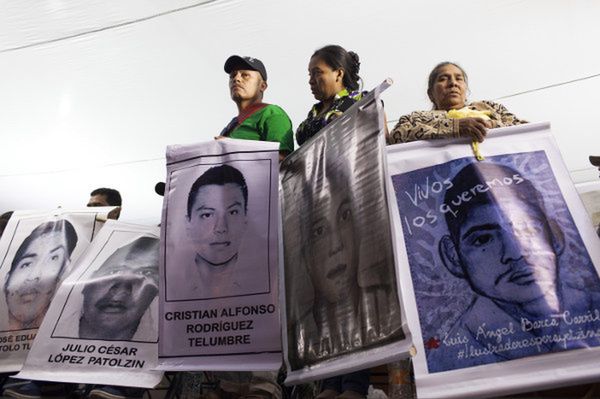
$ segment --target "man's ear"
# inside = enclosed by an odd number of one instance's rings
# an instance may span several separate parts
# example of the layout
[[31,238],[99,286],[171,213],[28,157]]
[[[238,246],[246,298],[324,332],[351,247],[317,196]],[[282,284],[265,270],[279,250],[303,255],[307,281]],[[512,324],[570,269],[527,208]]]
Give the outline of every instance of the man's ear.
[[108,213],[107,218],[110,219],[118,220],[121,210],[121,206],[118,206],[116,207]]
[[458,256],[458,253],[454,242],[449,235],[444,235],[440,240],[438,248],[440,257],[444,265],[451,274],[459,278],[465,278],[464,272],[462,266],[462,264]]
[[562,254],[565,248],[565,239],[564,234],[558,223],[552,219],[548,219],[548,224],[550,231],[554,251],[558,257]]
[[266,81],[262,80],[261,79],[260,89],[261,93],[264,93],[268,87],[268,83]]

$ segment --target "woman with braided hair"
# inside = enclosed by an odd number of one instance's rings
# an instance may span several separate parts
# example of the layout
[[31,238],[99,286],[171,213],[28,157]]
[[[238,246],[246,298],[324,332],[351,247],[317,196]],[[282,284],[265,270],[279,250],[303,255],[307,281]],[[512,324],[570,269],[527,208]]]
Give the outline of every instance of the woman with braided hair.
[[[300,147],[333,120],[341,115],[355,103],[361,99],[364,93],[359,90],[359,74],[360,64],[358,55],[337,45],[329,45],[315,51],[309,62],[309,85],[314,96],[319,102],[313,106],[308,115],[306,120],[301,123],[296,132],[296,139]],[[370,373],[368,369],[325,379],[322,383],[322,391],[315,399],[358,399],[365,398],[368,390]],[[315,320],[319,329],[327,328]],[[352,258],[352,254],[347,254],[348,258]]]
[[360,67],[359,55],[351,51],[347,51],[339,45],[329,45],[315,51],[310,60],[308,68],[309,72],[309,85],[314,96],[319,102],[312,107],[306,119],[299,126],[296,133],[296,140],[300,146],[317,133],[330,122],[351,107],[355,102],[359,101],[364,93],[359,90],[359,83],[361,79],[358,74]]

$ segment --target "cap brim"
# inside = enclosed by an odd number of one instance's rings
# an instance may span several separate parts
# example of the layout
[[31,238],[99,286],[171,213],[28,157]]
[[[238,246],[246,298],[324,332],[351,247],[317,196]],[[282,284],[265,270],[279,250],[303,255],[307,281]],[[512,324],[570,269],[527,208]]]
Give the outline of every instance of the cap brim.
[[240,56],[234,55],[229,57],[226,61],[224,65],[224,69],[226,73],[231,73],[237,65],[242,65],[252,70],[257,70],[243,58]]

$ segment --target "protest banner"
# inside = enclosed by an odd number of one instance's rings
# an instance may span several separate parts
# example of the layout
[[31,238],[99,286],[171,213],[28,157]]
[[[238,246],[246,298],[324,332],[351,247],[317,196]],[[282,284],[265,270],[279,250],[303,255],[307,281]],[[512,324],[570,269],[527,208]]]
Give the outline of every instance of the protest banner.
[[158,334],[158,276],[159,228],[130,224],[109,220],[76,264],[74,270],[59,287],[18,377],[35,380],[112,385],[119,385],[150,388],[159,384],[162,372],[151,370],[156,367]]
[[0,281],[5,282],[0,288],[0,372],[12,372],[20,370],[60,282],[70,273],[79,257],[87,247],[102,224],[95,219],[100,218],[105,219],[110,208],[97,208],[76,211],[58,210],[47,212],[16,211],[12,215],[0,241]]
[[288,375],[286,383],[297,383],[363,369],[407,355],[410,342],[398,293],[388,203],[394,197],[386,188],[383,109],[378,94],[390,85],[384,82],[283,161],[281,167],[283,229],[284,233],[286,312],[282,330]]
[[163,283],[160,288],[160,317],[159,368],[166,370],[199,370],[232,371],[277,370],[281,363],[281,346],[279,333],[278,276],[279,207],[278,202],[278,143],[242,140],[223,139],[187,146],[168,146],[167,151],[167,177],[161,229],[161,242],[160,275]]
[[476,161],[467,140],[418,142],[388,147],[388,166],[397,201],[394,215],[398,252],[407,267],[401,268],[402,293],[417,354],[414,363],[418,397],[428,398],[457,398],[495,396],[587,382],[598,378],[597,358],[600,353],[600,282],[598,275],[600,247],[593,227],[570,179],[547,123],[539,123],[492,130],[479,148],[485,160]]

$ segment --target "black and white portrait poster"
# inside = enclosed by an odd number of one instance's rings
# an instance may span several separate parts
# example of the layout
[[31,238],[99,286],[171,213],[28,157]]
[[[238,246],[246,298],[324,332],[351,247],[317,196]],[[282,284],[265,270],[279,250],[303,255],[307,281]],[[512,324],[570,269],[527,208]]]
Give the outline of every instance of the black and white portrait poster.
[[398,212],[394,218],[399,253],[407,267],[401,269],[401,284],[409,323],[417,353],[414,364],[419,397],[456,398],[494,396],[586,382],[600,377],[597,360],[600,355],[600,284],[600,247],[598,237],[570,179],[547,122],[493,130],[479,147],[485,160],[476,161],[466,140],[451,142],[416,142],[388,148],[389,171],[395,192]]
[[388,84],[384,83],[286,159],[281,165],[282,197],[282,221],[284,234],[286,319],[283,329],[289,383],[297,383],[363,369],[407,355],[410,342],[398,293],[388,203],[393,199],[386,188],[383,122],[383,111],[377,93]]
[[84,252],[102,225],[97,219],[106,219],[107,207],[101,213],[96,209],[89,209],[78,211],[57,210],[46,212],[17,211],[12,216],[0,241],[0,279],[3,283],[0,288],[0,371],[7,372],[20,370],[45,315],[60,283],[71,271],[80,255]]
[[160,312],[159,368],[167,370],[201,370],[230,371],[277,370],[281,363],[280,328],[278,298],[278,244],[279,240],[278,165],[278,143],[243,140],[223,139],[187,146],[168,146],[167,151],[167,177],[162,218]]
[[108,220],[85,253],[76,264],[76,268],[60,286],[42,324],[19,377],[36,380],[133,386],[149,388],[156,386],[160,381],[163,373],[151,370],[156,367],[158,334],[158,280],[159,228],[143,226]]

